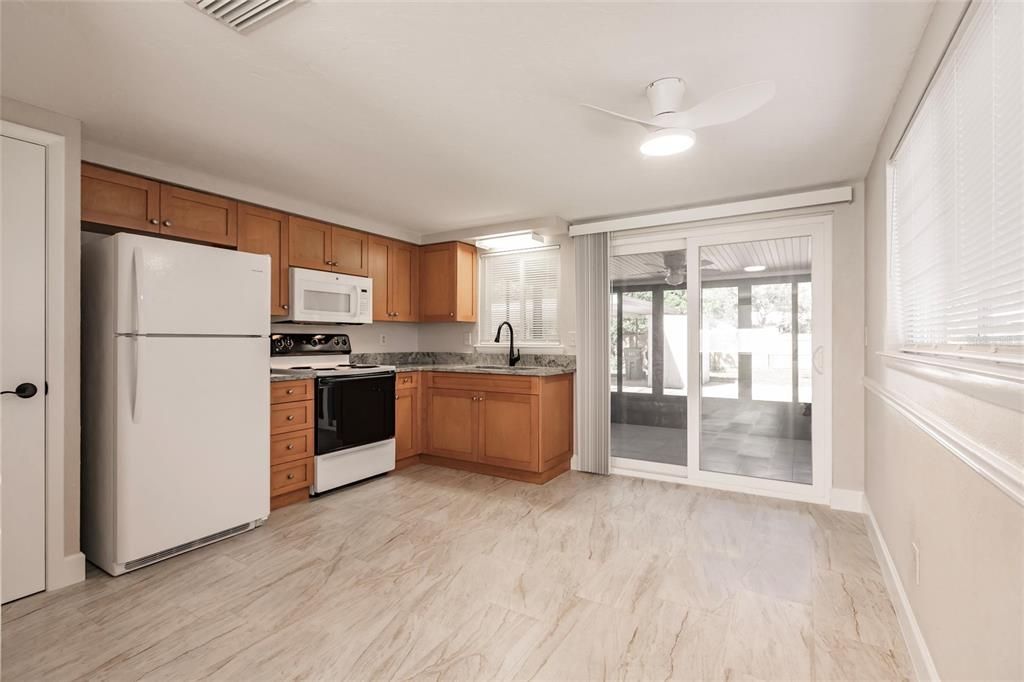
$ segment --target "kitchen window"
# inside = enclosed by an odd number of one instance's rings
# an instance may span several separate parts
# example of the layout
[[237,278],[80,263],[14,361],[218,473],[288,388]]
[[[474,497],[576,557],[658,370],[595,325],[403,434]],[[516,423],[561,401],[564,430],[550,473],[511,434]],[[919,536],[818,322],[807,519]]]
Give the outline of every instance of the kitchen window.
[[1021,362],[1024,357],[1024,123],[1024,45],[1020,42],[1021,8],[1019,3],[975,3],[943,60],[889,166],[889,213],[890,239],[888,305],[889,347],[899,351]]
[[499,325],[506,320],[513,326],[516,346],[553,346],[559,344],[560,251],[558,245],[534,249],[483,254],[480,258],[480,345],[494,345],[494,335]]

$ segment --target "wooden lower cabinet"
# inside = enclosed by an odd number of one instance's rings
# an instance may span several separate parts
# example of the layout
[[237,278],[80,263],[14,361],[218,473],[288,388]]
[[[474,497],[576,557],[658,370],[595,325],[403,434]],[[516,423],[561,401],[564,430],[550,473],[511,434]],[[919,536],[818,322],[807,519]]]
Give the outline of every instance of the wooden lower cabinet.
[[[540,377],[433,372],[423,372],[417,379],[422,398],[422,433],[418,461],[533,482],[542,483],[567,470],[573,449],[573,374]],[[396,410],[396,436],[401,444],[407,442],[400,434],[416,421],[403,410]],[[400,445],[398,459],[404,463],[413,456]],[[399,384],[398,392],[411,391]]]
[[396,388],[396,396],[395,417],[396,423],[395,432],[396,462],[416,455],[421,452],[421,396],[419,387]]
[[307,499],[309,495],[309,488],[314,484],[314,425],[313,380],[304,380],[272,382],[270,388],[271,417],[270,422],[270,506],[272,510]]

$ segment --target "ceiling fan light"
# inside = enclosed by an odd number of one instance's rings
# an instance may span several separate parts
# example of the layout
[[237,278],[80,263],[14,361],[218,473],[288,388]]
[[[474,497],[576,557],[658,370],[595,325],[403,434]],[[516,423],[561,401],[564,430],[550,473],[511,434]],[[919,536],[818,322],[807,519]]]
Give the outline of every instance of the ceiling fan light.
[[665,282],[670,285],[675,286],[682,285],[686,280],[685,269],[669,269],[665,277]]
[[654,131],[648,134],[641,145],[640,150],[643,155],[656,157],[674,155],[687,150],[695,144],[695,136],[694,131],[674,128],[667,128]]
[[752,273],[761,272],[766,270],[766,265],[750,265],[743,268],[745,272]]

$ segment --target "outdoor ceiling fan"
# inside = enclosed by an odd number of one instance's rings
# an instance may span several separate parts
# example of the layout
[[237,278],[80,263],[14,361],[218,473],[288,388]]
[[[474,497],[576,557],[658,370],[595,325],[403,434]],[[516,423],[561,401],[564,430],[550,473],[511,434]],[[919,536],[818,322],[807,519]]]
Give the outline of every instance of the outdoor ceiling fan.
[[684,81],[676,76],[654,80],[647,86],[646,94],[651,106],[652,118],[643,119],[619,113],[590,104],[581,105],[609,115],[641,125],[649,131],[639,149],[645,156],[666,156],[684,151],[693,146],[696,138],[695,130],[706,127],[732,122],[748,115],[763,106],[775,96],[775,85],[773,81],[761,81],[733,88],[714,95],[688,109],[682,109],[683,98],[686,88]]
[[[662,254],[662,259],[665,267],[638,275],[637,278],[645,278],[654,277],[663,278],[667,284],[675,286],[683,284],[686,280],[686,256],[685,251],[672,251]],[[701,270],[715,270],[720,269],[713,261],[706,259],[701,259]]]

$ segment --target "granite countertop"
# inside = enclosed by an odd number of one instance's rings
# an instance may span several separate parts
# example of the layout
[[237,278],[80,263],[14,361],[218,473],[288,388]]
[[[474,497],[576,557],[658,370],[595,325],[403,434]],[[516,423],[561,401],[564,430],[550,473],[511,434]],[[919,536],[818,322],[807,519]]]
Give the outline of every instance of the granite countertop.
[[[489,366],[428,364],[411,364],[396,366],[397,372],[425,371],[464,373],[531,376],[551,376],[574,373],[574,368],[557,367],[519,366],[515,367],[499,366],[495,365]],[[315,378],[315,372],[270,373],[270,382],[310,379]]]
[[560,367],[519,366],[513,367],[494,365],[481,366],[475,365],[461,365],[429,364],[417,365],[397,365],[397,372],[424,371],[507,375],[534,376],[551,376],[574,373],[574,368]]

